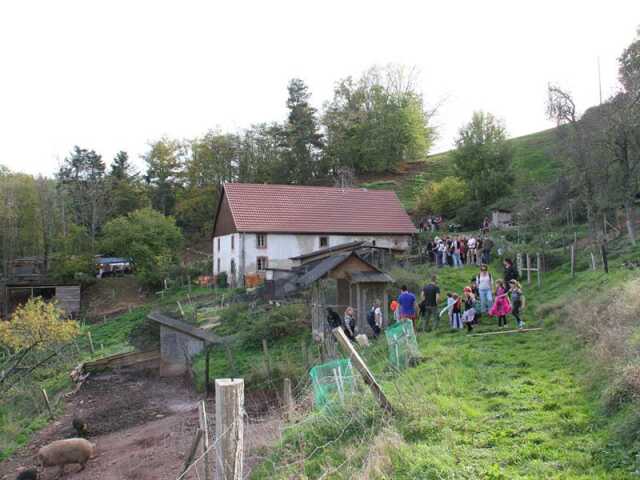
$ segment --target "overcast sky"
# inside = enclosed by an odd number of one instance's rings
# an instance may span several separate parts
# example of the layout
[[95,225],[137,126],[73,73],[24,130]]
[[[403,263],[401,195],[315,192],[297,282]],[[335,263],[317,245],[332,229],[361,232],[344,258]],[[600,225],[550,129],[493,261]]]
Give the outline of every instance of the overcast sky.
[[286,84],[290,78],[301,77],[309,86],[317,108],[331,98],[335,81],[348,75],[358,75],[373,64],[399,63],[418,67],[425,101],[433,106],[444,99],[437,118],[441,137],[433,152],[450,148],[458,128],[478,109],[489,111],[505,121],[510,136],[519,136],[553,126],[544,116],[545,88],[551,80],[571,90],[582,110],[598,102],[598,56],[601,64],[604,97],[616,90],[616,58],[633,39],[640,20],[640,0],[583,1],[386,1],[221,1],[50,1],[8,0],[0,2],[0,163],[20,172],[51,174],[75,144],[98,151],[108,163],[118,150],[127,150],[140,167],[148,142],[163,136],[191,138],[214,128],[236,131],[258,122],[285,119]]

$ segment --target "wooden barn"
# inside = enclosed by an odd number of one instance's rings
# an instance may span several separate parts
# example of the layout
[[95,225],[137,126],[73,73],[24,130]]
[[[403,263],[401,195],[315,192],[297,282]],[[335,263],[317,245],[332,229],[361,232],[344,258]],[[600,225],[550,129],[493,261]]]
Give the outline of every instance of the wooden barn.
[[42,257],[21,257],[10,262],[6,274],[0,278],[0,318],[8,319],[17,307],[27,302],[30,298],[39,297],[47,301],[56,301],[68,316],[73,318],[79,315],[81,304],[81,285],[56,282],[47,277],[45,262]]

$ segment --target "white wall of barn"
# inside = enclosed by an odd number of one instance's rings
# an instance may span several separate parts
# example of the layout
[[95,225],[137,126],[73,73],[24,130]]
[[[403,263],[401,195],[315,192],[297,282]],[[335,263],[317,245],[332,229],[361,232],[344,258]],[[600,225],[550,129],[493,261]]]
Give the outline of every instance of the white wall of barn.
[[[288,269],[292,267],[291,257],[307,254],[325,247],[320,246],[320,237],[328,237],[328,247],[356,241],[366,241],[379,247],[401,249],[409,248],[410,235],[350,235],[288,234],[266,234],[266,248],[258,248],[257,239],[258,234],[252,233],[241,234],[237,233],[213,238],[214,258],[214,275],[223,272],[230,273],[231,258],[235,260],[236,272],[239,272],[242,264],[242,240],[240,236],[244,236],[244,273],[256,273],[258,257],[268,257],[268,268],[277,268]],[[230,238],[235,235],[235,247],[232,251]],[[221,238],[221,250],[217,251],[217,238]],[[218,270],[217,258],[220,258],[220,270]]]

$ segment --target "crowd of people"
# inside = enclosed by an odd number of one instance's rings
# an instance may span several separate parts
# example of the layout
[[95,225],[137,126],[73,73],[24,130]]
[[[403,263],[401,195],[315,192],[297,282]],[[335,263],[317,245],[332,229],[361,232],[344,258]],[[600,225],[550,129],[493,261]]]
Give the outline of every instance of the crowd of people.
[[446,236],[441,237],[437,236],[428,242],[424,252],[431,262],[435,264],[439,267],[451,266],[452,267],[461,267],[465,265],[474,265],[489,264],[491,260],[492,251],[494,247],[494,243],[487,235],[482,235],[466,237],[462,235]]
[[[519,279],[519,273],[512,260],[507,258],[503,261],[504,271],[502,278],[494,278],[487,264],[481,262],[479,270],[469,281],[461,292],[449,291],[443,296],[435,274],[427,284],[422,288],[420,302],[412,291],[403,285],[398,296],[389,303],[395,322],[411,321],[415,331],[433,331],[438,329],[442,317],[446,314],[450,329],[466,329],[470,333],[485,317],[497,319],[498,328],[506,328],[509,314],[515,319],[517,328],[522,329],[525,325],[521,313],[525,306],[525,299]],[[343,319],[333,310],[329,309],[328,320],[332,328],[341,326],[349,338],[354,342],[358,333],[353,308],[347,306]],[[367,313],[367,321],[375,338],[379,336],[383,328],[383,315],[380,301],[376,300]]]
[[511,259],[503,260],[504,272],[503,278],[495,280],[486,264],[481,264],[479,271],[463,289],[461,293],[450,291],[446,293],[446,303],[441,304],[441,291],[437,281],[437,276],[433,275],[430,282],[422,289],[420,302],[418,303],[415,295],[403,286],[397,300],[397,306],[391,305],[396,321],[412,320],[416,331],[430,331],[438,328],[440,318],[446,313],[450,328],[472,331],[474,326],[479,324],[483,315],[498,319],[498,327],[503,328],[507,326],[507,318],[509,314],[513,316],[519,329],[523,328],[525,324],[521,316],[525,300],[517,269]]

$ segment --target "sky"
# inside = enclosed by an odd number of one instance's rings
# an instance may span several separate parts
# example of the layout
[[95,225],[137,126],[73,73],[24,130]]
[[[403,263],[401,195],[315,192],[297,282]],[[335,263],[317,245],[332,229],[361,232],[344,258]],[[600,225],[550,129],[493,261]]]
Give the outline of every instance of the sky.
[[550,81],[571,90],[581,111],[599,102],[598,57],[604,98],[617,90],[617,56],[633,41],[640,22],[640,1],[628,0],[433,1],[285,0],[133,1],[7,0],[0,2],[0,164],[25,173],[52,175],[74,145],[96,150],[109,163],[118,150],[126,150],[141,169],[148,144],[164,135],[174,138],[194,138],[212,129],[235,132],[259,122],[286,119],[286,84],[292,77],[302,78],[310,88],[313,104],[319,109],[331,99],[335,82],[349,75],[357,76],[373,65],[400,64],[418,68],[420,86],[427,106],[439,105],[436,121],[440,137],[432,152],[451,149],[458,130],[476,110],[488,111],[503,120],[510,136],[520,136],[554,126],[545,116],[546,86]]

